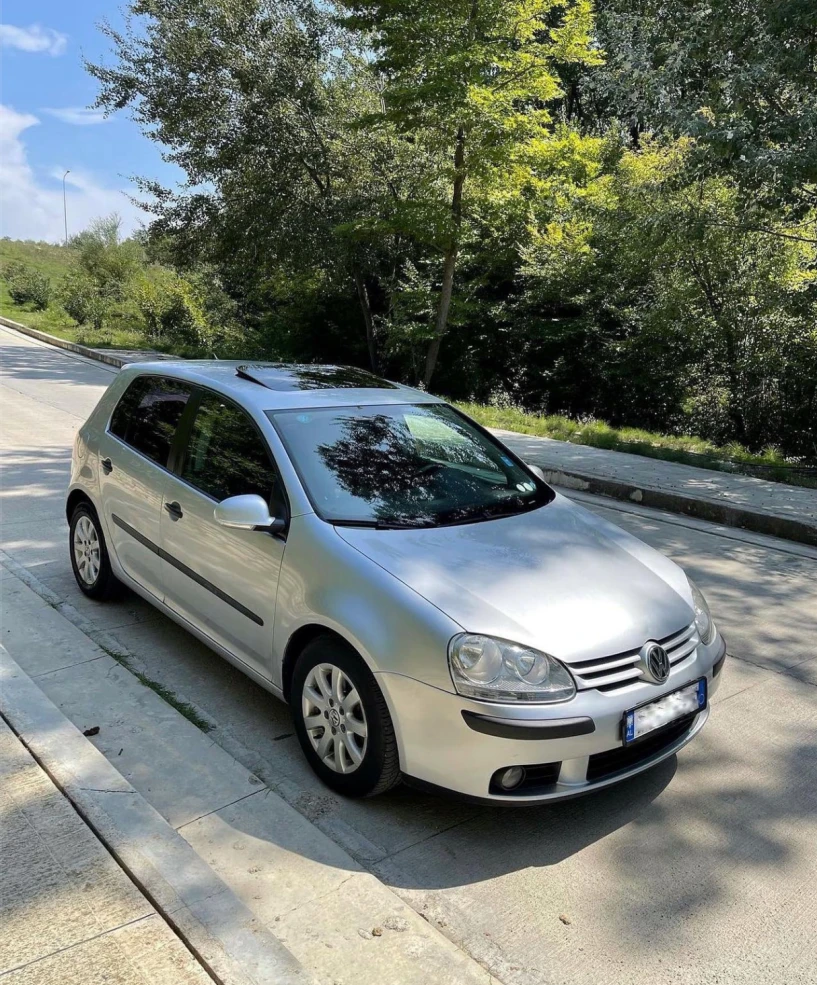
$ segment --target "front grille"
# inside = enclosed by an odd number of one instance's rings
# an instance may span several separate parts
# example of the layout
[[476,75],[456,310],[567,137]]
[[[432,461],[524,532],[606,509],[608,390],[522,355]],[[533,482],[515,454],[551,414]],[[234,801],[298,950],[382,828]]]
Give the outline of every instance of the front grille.
[[656,753],[666,748],[689,731],[698,713],[694,712],[681,719],[661,728],[630,745],[591,755],[588,760],[587,781],[596,781],[636,765]]
[[[633,684],[643,679],[638,664],[639,648],[614,655],[567,663],[574,676],[579,690],[596,689],[603,692],[615,691]],[[669,655],[671,667],[674,668],[693,653],[699,642],[699,639],[694,622],[682,630],[656,641],[664,647]]]

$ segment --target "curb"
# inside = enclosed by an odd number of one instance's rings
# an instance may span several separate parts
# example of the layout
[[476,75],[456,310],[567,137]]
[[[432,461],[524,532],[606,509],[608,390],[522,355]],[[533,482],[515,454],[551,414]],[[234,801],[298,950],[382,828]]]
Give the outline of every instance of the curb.
[[77,343],[71,342],[41,331],[30,328],[0,315],[0,324],[31,337],[54,346],[118,368],[126,365],[126,361],[122,359]]
[[38,688],[0,644],[0,711],[12,730],[163,918],[184,941],[192,953],[219,985],[314,985],[314,981],[281,942],[275,938],[171,825],[154,809]]
[[817,526],[800,521],[721,503],[693,498],[680,493],[667,491],[585,473],[555,469],[542,462],[537,462],[530,456],[526,456],[527,460],[541,468],[548,483],[565,488],[636,503],[642,506],[651,507],[716,523],[805,544],[817,547]]

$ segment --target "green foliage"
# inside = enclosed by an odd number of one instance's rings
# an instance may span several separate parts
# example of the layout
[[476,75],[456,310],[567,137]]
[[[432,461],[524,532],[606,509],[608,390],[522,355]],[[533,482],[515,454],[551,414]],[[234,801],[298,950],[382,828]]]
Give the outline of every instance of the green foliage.
[[[638,152],[625,151],[611,172],[594,183],[592,192],[573,204],[569,221],[545,225],[525,254],[526,311],[571,304],[571,316],[554,325],[554,340],[593,367],[578,409],[621,421],[705,433],[716,441],[739,440],[754,448],[776,441],[803,455],[813,454],[815,415],[813,400],[817,350],[817,250],[811,244],[744,229],[740,222],[740,192],[721,178],[702,179],[688,185],[681,180],[693,145],[681,142],[668,147],[648,140]],[[552,369],[551,400],[575,379],[576,364],[565,358]],[[577,406],[575,393],[562,406]]]
[[3,276],[6,281],[9,294],[15,303],[21,305],[30,304],[35,311],[43,311],[48,307],[51,296],[51,287],[50,280],[37,270],[19,261],[12,261],[3,269]]
[[[606,65],[584,77],[577,90],[584,117],[624,119],[634,134],[650,131],[672,138],[683,134],[695,138],[697,151],[689,159],[690,169],[699,175],[728,174],[742,193],[746,225],[759,221],[755,209],[791,208],[802,219],[815,207],[817,178],[817,71],[817,10],[812,0],[687,0],[683,3],[667,3],[663,0],[597,0],[597,34],[607,53]],[[813,214],[805,235],[815,238]]]
[[343,22],[348,29],[363,32],[376,55],[371,70],[382,79],[383,98],[380,110],[365,117],[365,124],[377,128],[388,124],[426,148],[432,163],[419,190],[428,212],[438,214],[436,247],[442,255],[439,294],[423,379],[429,385],[448,324],[457,259],[472,207],[470,187],[475,184],[474,196],[508,193],[532,182],[535,171],[544,168],[552,135],[552,104],[563,95],[558,72],[561,65],[600,63],[600,54],[591,46],[592,8],[590,0],[426,0],[341,0],[339,6],[348,12]]
[[[817,76],[814,71],[817,18],[812,0],[595,0],[518,0],[131,0],[125,30],[106,29],[114,54],[89,70],[100,83],[99,107],[129,111],[188,179],[179,192],[142,181],[155,220],[145,235],[121,242],[115,220],[99,223],[67,248],[0,243],[0,262],[20,258],[57,282],[69,254],[73,266],[62,292],[71,311],[99,334],[126,324],[152,346],[183,352],[371,364],[392,378],[428,383],[455,397],[610,423],[582,427],[596,442],[650,448],[654,431],[684,442],[699,433],[722,449],[735,442],[755,453],[773,444],[786,456],[817,457]],[[620,436],[627,427],[651,429],[646,438]]]
[[103,294],[99,286],[88,273],[81,269],[74,269],[68,273],[63,281],[60,292],[60,301],[66,313],[81,326],[88,324],[99,330],[103,327],[109,308],[108,300]]
[[94,220],[88,229],[77,235],[71,242],[71,248],[74,254],[74,267],[95,285],[101,299],[110,304],[123,300],[130,282],[144,261],[143,249],[135,239],[122,240],[120,236],[121,220],[117,214],[112,215]]
[[208,326],[201,299],[190,282],[171,271],[159,268],[142,277],[134,290],[134,300],[144,320],[148,337],[153,341],[161,341],[180,346],[198,346],[207,347],[211,340]]

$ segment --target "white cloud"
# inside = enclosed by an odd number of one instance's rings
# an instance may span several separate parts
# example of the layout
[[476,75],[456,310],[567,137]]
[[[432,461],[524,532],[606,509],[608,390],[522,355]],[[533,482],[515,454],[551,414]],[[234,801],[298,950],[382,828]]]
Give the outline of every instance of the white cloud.
[[63,108],[45,108],[41,111],[52,116],[64,123],[72,125],[93,125],[107,122],[107,119],[102,111],[80,107],[65,107]]
[[[22,136],[26,130],[40,123],[36,116],[19,112],[0,103],[0,235],[15,238],[60,242],[64,236],[62,180],[64,167],[54,167],[40,179],[28,161]],[[101,186],[93,176],[76,169],[66,177],[69,236],[86,227],[92,219],[115,212],[119,213],[123,221],[122,231],[125,235],[138,227],[145,214],[127,198],[124,190]]]
[[32,53],[47,53],[53,56],[61,55],[65,50],[67,43],[67,36],[57,31],[34,24],[27,27],[19,27],[8,24],[0,24],[0,45]]

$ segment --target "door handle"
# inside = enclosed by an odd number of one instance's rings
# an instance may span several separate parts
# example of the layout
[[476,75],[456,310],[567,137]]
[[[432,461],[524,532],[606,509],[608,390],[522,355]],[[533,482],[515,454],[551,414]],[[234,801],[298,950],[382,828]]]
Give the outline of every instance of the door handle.
[[102,467],[105,474],[108,475],[113,471],[113,465],[110,458],[102,459],[100,463]]
[[163,505],[165,509],[174,521],[181,519],[183,517],[183,513],[179,503],[174,501]]

